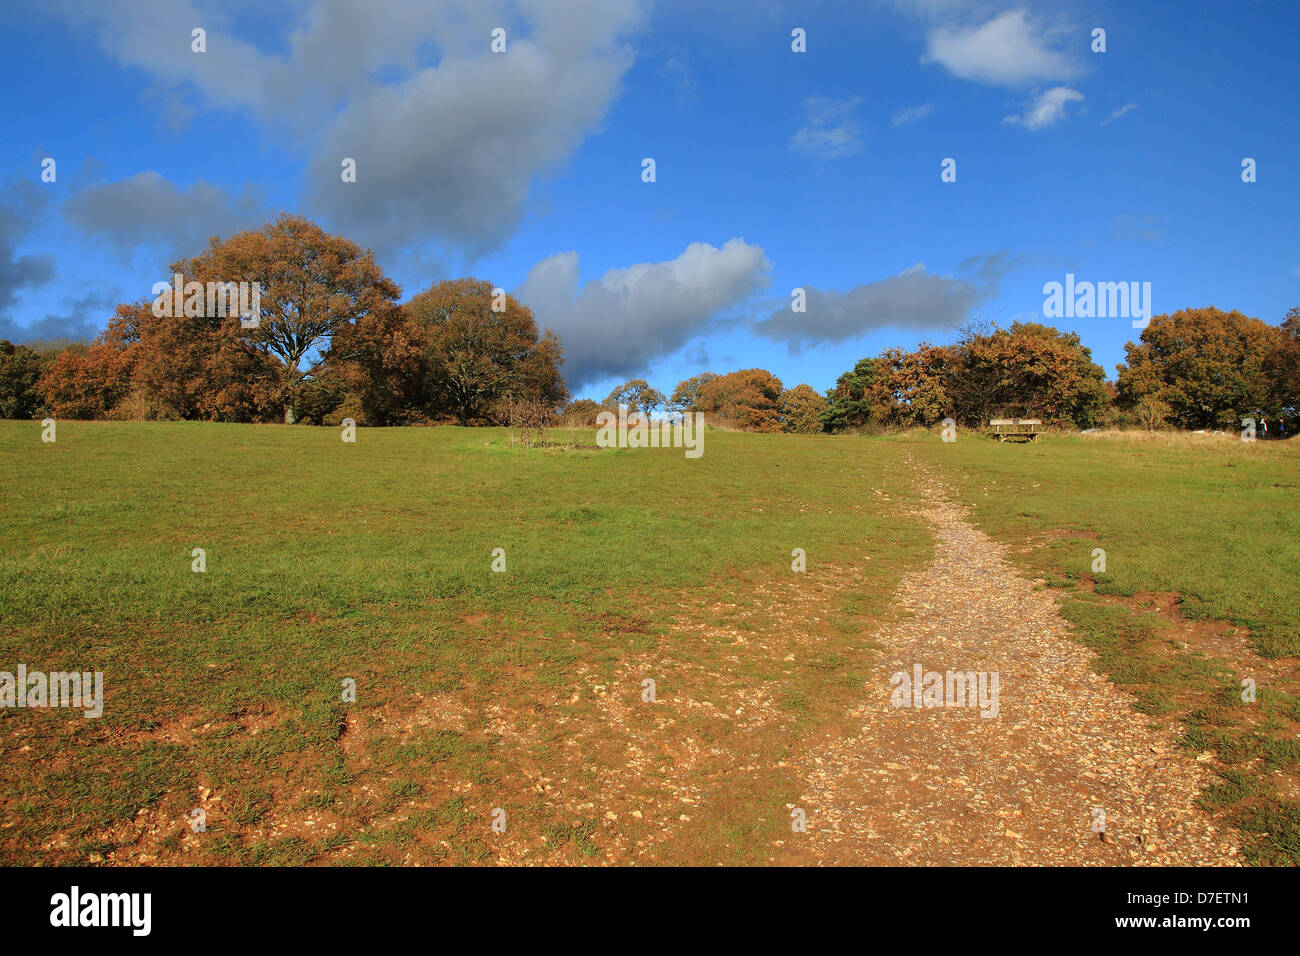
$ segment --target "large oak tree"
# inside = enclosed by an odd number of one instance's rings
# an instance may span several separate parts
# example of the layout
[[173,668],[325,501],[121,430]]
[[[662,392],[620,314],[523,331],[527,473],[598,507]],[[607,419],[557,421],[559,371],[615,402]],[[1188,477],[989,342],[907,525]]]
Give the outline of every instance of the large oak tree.
[[[341,330],[391,309],[401,292],[376,263],[372,253],[345,238],[329,234],[303,217],[283,214],[273,222],[222,241],[214,239],[206,252],[171,267],[188,281],[258,283],[261,290],[257,327],[245,329],[238,319],[209,317],[209,323],[224,323],[224,332],[238,337],[248,350],[275,357],[279,374],[279,397],[284,409],[284,422],[294,423],[299,389],[319,368],[331,339]],[[332,360],[345,360],[347,355],[333,349]]]

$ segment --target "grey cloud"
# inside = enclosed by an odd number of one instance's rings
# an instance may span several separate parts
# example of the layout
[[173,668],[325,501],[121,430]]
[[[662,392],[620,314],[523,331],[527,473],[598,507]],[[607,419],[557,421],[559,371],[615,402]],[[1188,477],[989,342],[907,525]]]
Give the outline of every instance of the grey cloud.
[[47,197],[40,185],[30,182],[21,182],[8,188],[0,197],[0,310],[9,309],[22,291],[41,286],[52,277],[54,270],[54,257],[48,254],[30,255],[18,255],[17,249],[36,225],[47,203]]
[[82,294],[65,297],[63,301],[66,311],[62,314],[48,314],[41,319],[24,327],[19,327],[11,321],[0,316],[0,337],[16,342],[30,343],[41,341],[67,341],[88,342],[94,339],[105,327],[117,301],[116,289],[111,292],[93,289]]
[[88,187],[69,199],[63,209],[64,218],[87,235],[102,240],[124,253],[142,245],[161,247],[169,256],[188,256],[202,252],[211,236],[226,237],[236,232],[258,226],[267,218],[267,211],[260,198],[250,190],[232,197],[224,189],[204,183],[197,183],[184,191],[156,172],[144,172],[121,181]]
[[[559,63],[554,52],[517,40],[505,56],[463,61],[425,72],[402,86],[379,86],[359,93],[334,124],[310,167],[311,203],[344,231],[358,233],[370,246],[388,249],[435,235],[465,246],[472,258],[501,245],[516,229],[535,175],[554,168],[574,150],[589,128],[600,121],[628,61],[620,55],[581,57]],[[345,156],[357,160],[357,182],[340,182],[340,161]]]
[[[365,5],[316,0],[291,6],[294,22],[284,40],[288,54],[268,53],[240,39],[235,28],[246,20],[235,6],[198,5],[184,0],[127,0],[110,8],[83,8],[66,0],[61,5],[69,19],[93,19],[105,49],[124,63],[144,69],[158,83],[197,91],[211,107],[248,111],[269,134],[308,159],[307,214],[385,254],[431,240],[467,250],[472,258],[499,247],[518,226],[533,180],[557,168],[602,121],[634,57],[622,38],[645,21],[640,0],[454,0],[432,5],[423,0],[373,0]],[[196,24],[208,28],[207,54],[191,53],[188,32]],[[499,25],[508,31],[507,53],[490,52],[490,31]],[[342,183],[339,165],[345,156],[357,160],[357,182]]]
[[[222,11],[220,4],[195,5],[185,0],[119,0],[112,4],[86,4],[77,0],[54,0],[51,6],[76,26],[88,25],[97,30],[102,48],[124,65],[138,67],[160,82],[195,87],[223,104],[260,110],[267,104],[264,57],[256,48],[238,39],[233,31],[235,17]],[[197,27],[206,30],[207,53],[199,54],[191,50],[191,31]]]
[[741,306],[752,295],[767,286],[770,265],[761,248],[734,237],[719,249],[706,243],[691,243],[676,259],[613,269],[578,290],[579,259],[576,253],[562,253],[537,263],[514,294],[534,310],[539,325],[560,335],[565,351],[565,376],[572,390],[605,377],[625,377],[645,370],[653,360],[674,353],[711,326],[727,310]]
[[997,279],[1010,267],[1006,255],[973,257],[962,263],[961,270],[975,273],[967,279],[928,273],[921,262],[894,276],[861,285],[847,291],[823,290],[805,286],[806,311],[796,314],[788,302],[753,327],[760,336],[787,344],[793,349],[819,344],[844,342],[882,328],[920,330],[958,327],[967,320],[974,306],[996,292]]

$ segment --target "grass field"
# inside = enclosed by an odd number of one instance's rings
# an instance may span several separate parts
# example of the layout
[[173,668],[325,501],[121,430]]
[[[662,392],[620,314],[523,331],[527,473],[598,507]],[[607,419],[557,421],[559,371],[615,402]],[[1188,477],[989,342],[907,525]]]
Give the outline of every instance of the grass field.
[[[649,808],[619,821],[620,847],[592,835],[613,824],[599,798],[631,773],[630,747],[650,748],[634,782],[690,797],[736,769],[707,750],[733,734],[763,767],[838,712],[866,658],[863,640],[903,571],[929,553],[924,530],[881,497],[904,495],[903,477],[859,441],[710,433],[704,457],[688,461],[680,451],[510,449],[502,431],[453,429],[362,430],[353,446],[332,429],[176,424],[60,423],[57,444],[41,444],[36,423],[0,423],[0,611],[2,660],[35,668],[104,670],[107,704],[99,721],[59,711],[0,710],[6,772],[4,855],[9,862],[159,859],[202,862],[483,861],[510,845],[510,858],[631,858],[640,827],[649,839],[663,830]],[[680,852],[698,858],[748,860],[788,823],[780,809],[787,775],[768,769],[744,795],[719,788]],[[824,610],[805,638],[817,646],[791,664],[771,621],[794,607]],[[727,695],[762,697],[762,726],[731,729]],[[773,640],[773,652],[731,660],[736,634]],[[755,588],[777,587],[762,621],[753,619]],[[869,564],[865,586],[832,588],[829,583]],[[489,814],[499,806],[507,813],[507,834],[492,833]],[[656,680],[658,705],[641,704],[644,678]],[[807,551],[808,574],[791,572],[792,549]],[[193,834],[186,815],[203,808],[208,830]],[[700,742],[701,754],[671,752],[682,737]],[[206,573],[191,571],[193,548],[206,551]],[[356,704],[341,701],[345,678],[356,680]],[[505,549],[506,573],[491,571],[494,548]]]
[[[1131,686],[1151,720],[1183,720],[1186,746],[1218,752],[1230,768],[1206,800],[1235,814],[1258,862],[1296,861],[1298,759],[1297,654],[1300,444],[1134,442],[1051,437],[1034,446],[1010,446],[974,439],[761,436],[708,431],[703,458],[687,461],[679,450],[513,449],[499,429],[364,429],[347,445],[335,429],[186,423],[59,423],[57,443],[43,445],[37,423],[0,423],[0,668],[103,670],[106,704],[99,720],[64,710],[0,709],[4,863],[765,862],[788,828],[801,747],[836,730],[871,661],[870,631],[887,616],[897,580],[932,554],[904,460],[912,456],[939,474],[984,529],[1014,546],[1018,561],[1061,591],[1066,615],[1115,681]],[[1242,676],[1258,679],[1258,705],[1240,702]],[[792,549],[807,551],[807,573],[791,572]],[[1106,549],[1107,572],[1092,573],[1093,548]],[[205,549],[206,572],[192,571],[193,548]],[[506,572],[492,572],[493,549],[505,549]],[[356,702],[343,700],[343,681],[355,680]]]

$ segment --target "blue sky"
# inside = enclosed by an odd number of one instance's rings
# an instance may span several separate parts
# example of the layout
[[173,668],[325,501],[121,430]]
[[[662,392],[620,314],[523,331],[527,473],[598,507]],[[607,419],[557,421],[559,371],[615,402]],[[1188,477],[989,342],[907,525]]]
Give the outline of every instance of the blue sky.
[[[145,298],[172,260],[288,209],[371,248],[407,298],[446,276],[475,275],[515,292],[564,342],[574,394],[599,399],[626,377],[646,377],[665,392],[686,375],[758,366],[823,391],[858,359],[890,347],[949,341],[966,320],[1043,320],[1043,284],[1064,279],[1151,282],[1154,313],[1215,304],[1275,323],[1300,300],[1300,78],[1294,46],[1300,7],[1289,2],[986,2],[982,0],[867,0],[858,4],[593,0],[291,2],[122,1],[6,8],[0,38],[3,138],[0,157],[0,338],[93,337],[118,302]],[[1127,317],[1052,320],[1079,333],[1110,376],[1136,332]],[[357,159],[357,183],[340,181],[341,158]],[[790,312],[793,288],[807,289],[807,313]],[[941,182],[941,160],[956,159],[957,182]],[[506,29],[506,53],[491,52],[491,30]],[[207,52],[192,51],[192,28],[206,29]],[[41,182],[43,158],[56,159],[56,182]],[[1243,158],[1257,161],[1257,182],[1242,182]],[[791,50],[793,28],[806,30],[806,53]],[[1095,27],[1106,29],[1106,53],[1091,51]],[[656,182],[642,182],[643,158],[655,159]]]

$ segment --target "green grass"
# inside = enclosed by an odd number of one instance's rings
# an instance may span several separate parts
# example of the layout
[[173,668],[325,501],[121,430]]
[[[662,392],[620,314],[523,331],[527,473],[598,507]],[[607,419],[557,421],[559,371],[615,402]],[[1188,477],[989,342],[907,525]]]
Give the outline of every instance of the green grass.
[[[592,672],[607,681],[630,655],[652,653],[673,635],[664,623],[688,594],[741,605],[754,580],[790,580],[791,549],[806,549],[811,583],[824,565],[872,566],[872,579],[837,626],[834,653],[851,654],[873,615],[884,613],[898,576],[930,553],[925,529],[862,492],[870,487],[905,495],[904,477],[859,440],[707,433],[704,457],[688,461],[680,450],[512,449],[499,429],[361,429],[356,444],[341,443],[337,429],[181,423],[59,423],[57,444],[41,444],[38,424],[0,421],[0,666],[104,671],[107,701],[103,718],[87,721],[66,711],[0,710],[0,735],[26,745],[2,793],[18,822],[0,833],[0,852],[9,861],[75,862],[112,851],[139,852],[136,815],[157,810],[173,832],[160,851],[166,860],[256,863],[328,861],[342,838],[365,846],[362,862],[393,862],[413,851],[420,860],[481,861],[491,796],[471,814],[440,814],[453,784],[511,791],[525,765],[568,758],[552,707]],[[350,712],[366,727],[377,712],[417,710],[416,695],[439,695],[463,703],[464,727],[375,738],[345,755]],[[852,687],[821,693],[837,671],[799,668],[793,715],[815,726]],[[200,850],[175,856],[200,786],[220,795]],[[296,817],[326,814],[338,823],[337,837],[264,834],[288,809]],[[505,741],[487,711],[502,702],[538,728],[531,742]],[[547,807],[551,819],[516,818],[541,835],[572,822],[562,808]],[[561,842],[585,858],[601,836],[581,829]],[[726,646],[694,649],[701,666],[722,667]],[[340,702],[342,679],[356,680],[357,704]],[[506,549],[507,573],[491,573],[492,549]],[[421,813],[440,836],[433,841],[409,821]],[[191,571],[193,548],[206,551],[206,573]]]

